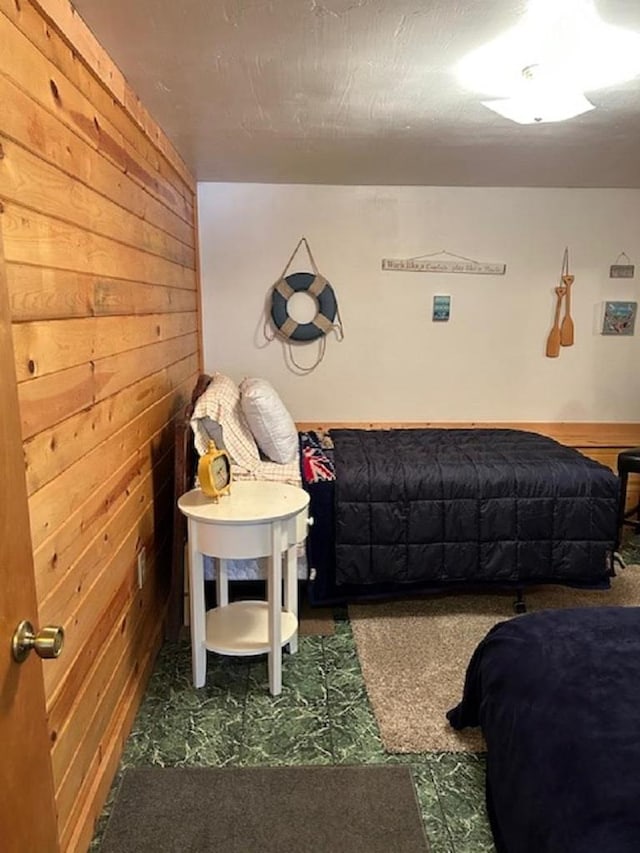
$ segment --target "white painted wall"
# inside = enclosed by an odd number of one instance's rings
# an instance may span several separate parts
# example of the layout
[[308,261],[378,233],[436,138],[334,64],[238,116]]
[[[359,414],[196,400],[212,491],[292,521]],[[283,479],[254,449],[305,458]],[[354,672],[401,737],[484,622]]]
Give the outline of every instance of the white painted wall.
[[[640,190],[540,189],[278,185],[204,183],[198,190],[205,358],[205,368],[226,373],[239,381],[247,375],[265,377],[273,383],[297,420],[488,421],[640,421],[640,319],[633,338],[600,335],[603,300],[635,300],[640,298]],[[335,289],[345,330],[343,343],[329,335],[324,361],[311,373],[300,377],[287,368],[281,341],[264,342],[265,300],[301,235],[308,239],[318,265]],[[507,263],[505,276],[383,272],[380,259],[413,257],[443,250],[480,260]],[[551,324],[564,247],[569,246],[576,342],[556,359],[545,358],[545,343]],[[637,266],[633,280],[609,279],[609,267],[623,250]],[[453,311],[449,323],[431,322],[433,294],[451,294]],[[295,348],[296,361],[310,365],[317,353],[316,342]],[[306,253],[301,250],[289,272],[309,270]]]

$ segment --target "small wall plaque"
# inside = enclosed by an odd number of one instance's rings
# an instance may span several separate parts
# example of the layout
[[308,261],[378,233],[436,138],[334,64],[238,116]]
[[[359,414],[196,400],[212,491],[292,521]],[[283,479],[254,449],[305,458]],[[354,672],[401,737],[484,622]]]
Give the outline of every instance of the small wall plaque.
[[[626,279],[634,278],[635,267],[631,262],[628,256],[623,252],[618,257],[615,264],[610,266],[610,278],[628,278]],[[627,263],[618,263],[624,259],[625,259]]]
[[634,273],[635,269],[634,265],[610,265],[610,278],[634,278]]

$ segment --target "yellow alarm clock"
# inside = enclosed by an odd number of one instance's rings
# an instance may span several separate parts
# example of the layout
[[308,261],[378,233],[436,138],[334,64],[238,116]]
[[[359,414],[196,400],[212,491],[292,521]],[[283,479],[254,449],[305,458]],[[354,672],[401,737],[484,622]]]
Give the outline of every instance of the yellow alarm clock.
[[229,454],[224,450],[218,449],[214,441],[210,439],[207,452],[200,458],[198,466],[198,477],[201,489],[205,495],[217,501],[220,496],[230,493],[231,479],[231,464]]

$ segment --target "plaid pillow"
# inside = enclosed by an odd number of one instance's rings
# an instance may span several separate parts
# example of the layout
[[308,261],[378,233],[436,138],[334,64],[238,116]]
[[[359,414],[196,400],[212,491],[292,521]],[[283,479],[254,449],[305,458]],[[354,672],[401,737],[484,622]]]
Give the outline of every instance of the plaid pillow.
[[220,424],[225,448],[229,454],[233,463],[251,472],[260,460],[259,451],[241,407],[239,389],[231,378],[216,372],[206,390],[196,402],[191,423],[194,434],[194,444],[201,456],[207,451],[209,438],[207,432],[204,419],[208,418]]

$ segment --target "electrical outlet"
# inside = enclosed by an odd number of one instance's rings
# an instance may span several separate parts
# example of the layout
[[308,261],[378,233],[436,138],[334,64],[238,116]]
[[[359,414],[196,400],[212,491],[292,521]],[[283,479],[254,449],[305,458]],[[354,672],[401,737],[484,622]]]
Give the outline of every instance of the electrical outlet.
[[138,552],[137,557],[137,565],[138,581],[138,585],[140,589],[142,588],[145,580],[146,574],[146,549],[143,545]]

